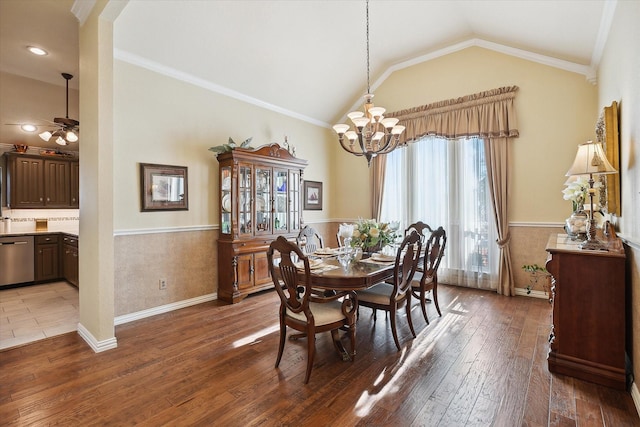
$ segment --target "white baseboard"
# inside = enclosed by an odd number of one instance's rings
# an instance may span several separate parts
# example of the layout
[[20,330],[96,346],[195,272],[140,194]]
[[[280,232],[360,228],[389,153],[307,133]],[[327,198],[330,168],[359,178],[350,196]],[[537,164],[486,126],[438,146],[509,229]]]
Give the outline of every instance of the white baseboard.
[[635,382],[632,382],[630,392],[631,390],[631,396],[633,400],[637,413],[640,414],[640,391],[637,386]]
[[524,296],[533,298],[548,299],[549,299],[549,296],[543,291],[535,290],[531,290],[528,294],[526,288],[515,288],[516,294],[518,296]]
[[108,340],[99,341],[80,323],[78,323],[78,327],[77,329],[78,333],[96,353],[116,348],[117,346],[117,340],[115,337],[107,339]]
[[156,315],[172,311],[202,303],[217,300],[217,293],[214,293],[205,295],[160,306],[116,317],[114,320],[114,325],[119,325],[142,319]]

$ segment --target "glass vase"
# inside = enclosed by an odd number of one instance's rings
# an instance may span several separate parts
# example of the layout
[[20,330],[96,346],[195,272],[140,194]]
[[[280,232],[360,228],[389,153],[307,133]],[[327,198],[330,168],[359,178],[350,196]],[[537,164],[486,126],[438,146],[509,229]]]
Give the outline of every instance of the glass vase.
[[587,236],[587,229],[589,221],[588,215],[583,211],[572,212],[572,215],[566,219],[565,224],[565,230],[572,240],[585,240]]

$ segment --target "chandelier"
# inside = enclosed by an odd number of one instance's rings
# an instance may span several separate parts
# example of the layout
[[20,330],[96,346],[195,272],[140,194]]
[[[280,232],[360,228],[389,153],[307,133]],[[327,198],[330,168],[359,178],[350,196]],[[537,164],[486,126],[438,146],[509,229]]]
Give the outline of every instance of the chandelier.
[[[366,4],[366,48],[367,70],[367,93],[365,97],[364,112],[360,111],[351,112],[346,116],[353,122],[354,130],[350,130],[350,126],[346,124],[337,124],[332,127],[338,135],[340,144],[344,150],[357,156],[365,156],[370,167],[371,159],[379,155],[390,153],[398,146],[399,138],[405,127],[397,124],[400,119],[394,118],[384,118],[386,109],[382,107],[375,107],[372,101],[374,96],[370,90],[369,38],[369,0]],[[344,143],[346,138],[349,143]]]

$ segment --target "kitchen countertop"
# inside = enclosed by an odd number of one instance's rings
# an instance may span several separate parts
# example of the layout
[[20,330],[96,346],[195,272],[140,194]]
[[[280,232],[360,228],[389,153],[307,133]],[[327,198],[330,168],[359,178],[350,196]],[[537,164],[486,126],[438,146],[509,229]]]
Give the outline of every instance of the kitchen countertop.
[[78,238],[79,236],[78,230],[72,230],[59,230],[55,231],[51,230],[41,231],[13,231],[8,233],[0,232],[0,237],[15,237],[31,235],[35,236],[36,235],[59,234],[64,234],[72,236]]

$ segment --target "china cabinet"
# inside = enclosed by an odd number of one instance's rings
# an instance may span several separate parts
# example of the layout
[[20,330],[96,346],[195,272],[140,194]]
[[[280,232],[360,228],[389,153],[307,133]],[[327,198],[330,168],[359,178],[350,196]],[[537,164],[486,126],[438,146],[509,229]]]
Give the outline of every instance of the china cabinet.
[[220,235],[218,242],[218,299],[235,304],[250,294],[273,286],[269,273],[266,253],[271,242],[280,235],[293,239],[299,232],[302,222],[302,180],[307,161],[295,157],[275,143],[254,149],[239,148],[218,155],[220,187],[219,195]]
[[581,250],[566,234],[552,234],[546,248],[548,255],[546,267],[552,278],[553,323],[549,340],[548,368],[550,372],[566,375],[618,389],[626,389],[625,357],[625,254],[620,239],[615,237],[598,236],[607,243],[608,251]]

